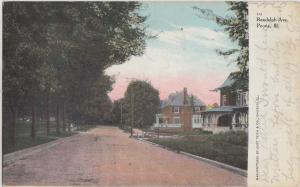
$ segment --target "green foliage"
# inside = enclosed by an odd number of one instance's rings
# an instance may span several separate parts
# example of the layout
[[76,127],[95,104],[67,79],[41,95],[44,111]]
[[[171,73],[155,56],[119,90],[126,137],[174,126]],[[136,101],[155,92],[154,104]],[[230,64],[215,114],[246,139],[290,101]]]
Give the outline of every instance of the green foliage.
[[212,141],[217,142],[224,142],[229,143],[235,145],[244,146],[248,146],[248,133],[243,131],[231,131],[227,132],[221,133],[217,135],[211,137]]
[[82,122],[103,120],[109,117],[111,102],[107,95],[112,88],[113,80],[104,74],[104,69],[112,65],[124,63],[133,55],[140,55],[144,53],[146,37],[144,23],[145,17],[139,15],[137,11],[141,4],[137,2],[5,2],[3,10],[3,94],[5,107],[23,108],[27,110],[31,100],[37,100],[37,103],[43,103],[46,96],[50,96],[50,105],[55,106],[54,103],[65,103],[67,115],[70,121]]
[[49,142],[55,140],[59,137],[63,137],[70,136],[74,133],[70,133],[66,132],[58,134],[55,131],[56,125],[55,121],[50,123],[50,128],[53,130],[50,134],[51,137],[45,137],[45,131],[46,125],[45,123],[38,120],[36,126],[36,133],[37,135],[35,139],[33,139],[30,136],[31,119],[30,121],[28,117],[26,119],[18,120],[16,124],[16,143],[14,146],[9,140],[9,127],[6,125],[3,126],[2,136],[3,144],[3,152],[4,154],[30,147]]
[[159,111],[160,103],[159,94],[158,90],[154,88],[149,82],[137,80],[135,81],[131,81],[127,88],[124,99],[124,121],[126,126],[131,126],[133,121],[133,127],[141,128],[145,128],[150,126],[154,123],[155,119],[155,114]]
[[3,154],[11,153],[12,152],[27,148],[39,145],[40,144],[46,143],[54,140],[53,138],[45,137],[41,137],[37,136],[35,140],[28,136],[29,137],[17,137],[16,145],[14,145],[14,146],[9,143],[9,141],[3,141]]
[[248,66],[249,56],[249,45],[248,22],[248,2],[234,2],[228,1],[230,2],[226,2],[229,6],[229,10],[234,14],[225,18],[217,15],[211,10],[197,7],[192,7],[199,12],[198,17],[214,21],[219,25],[223,27],[225,32],[227,32],[229,37],[233,42],[237,42],[238,48],[225,51],[217,50],[217,53],[220,55],[227,56],[232,55],[236,56],[236,61],[238,68],[239,66],[240,71],[237,75],[237,79],[238,78],[248,79],[248,74],[249,70]]
[[123,99],[118,99],[120,100],[117,100],[113,102],[112,113],[111,119],[113,124],[117,124],[122,125],[123,120],[123,118],[121,123],[121,117],[122,114],[120,113],[124,111],[122,111],[123,109]]
[[197,155],[203,157],[221,162],[237,167],[244,169],[247,169],[247,160],[248,154],[247,156],[248,151],[247,146],[248,138],[247,133],[243,132],[225,132],[227,133],[213,134],[208,134],[200,133],[196,135],[192,133],[194,135],[189,134],[184,136],[180,138],[160,138],[150,139],[151,142],[157,143],[178,151],[182,151]]
[[196,130],[198,131],[190,131],[192,132],[186,131],[176,133],[177,135],[184,136],[195,136],[208,134],[212,134],[212,132],[210,131],[200,130]]

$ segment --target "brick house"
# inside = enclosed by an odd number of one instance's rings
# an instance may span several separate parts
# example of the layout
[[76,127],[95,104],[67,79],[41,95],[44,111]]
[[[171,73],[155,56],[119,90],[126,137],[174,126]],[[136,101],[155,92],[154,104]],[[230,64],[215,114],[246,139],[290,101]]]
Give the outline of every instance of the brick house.
[[194,128],[200,128],[201,118],[201,111],[205,111],[206,107],[204,103],[199,99],[195,96],[189,95],[186,88],[184,88],[183,91],[170,94],[166,100],[162,101],[161,106],[161,113],[156,115],[156,122],[153,127],[169,128],[176,129],[182,131],[190,131]]
[[232,72],[228,77],[223,84],[211,91],[220,91],[220,107],[209,109],[205,111],[201,112],[201,125],[202,129],[210,131],[217,133],[232,130],[242,130],[247,131],[248,127],[248,80],[237,80],[235,77],[236,72]]

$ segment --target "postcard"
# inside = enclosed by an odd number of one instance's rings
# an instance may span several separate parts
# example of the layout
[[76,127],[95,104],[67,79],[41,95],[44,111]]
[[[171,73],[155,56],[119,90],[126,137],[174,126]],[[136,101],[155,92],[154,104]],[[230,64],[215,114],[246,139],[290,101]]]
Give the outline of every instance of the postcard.
[[214,1],[6,1],[2,2],[2,109],[2,186],[206,186],[293,187],[300,184],[300,83],[300,4],[295,2]]

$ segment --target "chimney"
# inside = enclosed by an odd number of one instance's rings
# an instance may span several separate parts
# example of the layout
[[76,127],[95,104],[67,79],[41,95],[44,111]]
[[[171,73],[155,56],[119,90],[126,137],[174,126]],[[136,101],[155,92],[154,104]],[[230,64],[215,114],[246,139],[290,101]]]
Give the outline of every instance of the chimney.
[[184,106],[186,104],[188,104],[188,99],[187,88],[184,88],[183,93],[184,94],[183,97],[183,102]]

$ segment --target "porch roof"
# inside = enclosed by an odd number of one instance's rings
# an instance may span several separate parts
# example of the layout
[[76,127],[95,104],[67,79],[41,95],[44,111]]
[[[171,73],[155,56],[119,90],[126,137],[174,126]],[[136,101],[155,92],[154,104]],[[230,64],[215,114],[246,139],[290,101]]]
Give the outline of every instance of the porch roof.
[[248,106],[235,106],[234,108],[233,106],[233,111],[248,111]]
[[203,113],[216,112],[233,112],[233,106],[221,106],[223,107],[218,107],[209,109],[203,112]]

